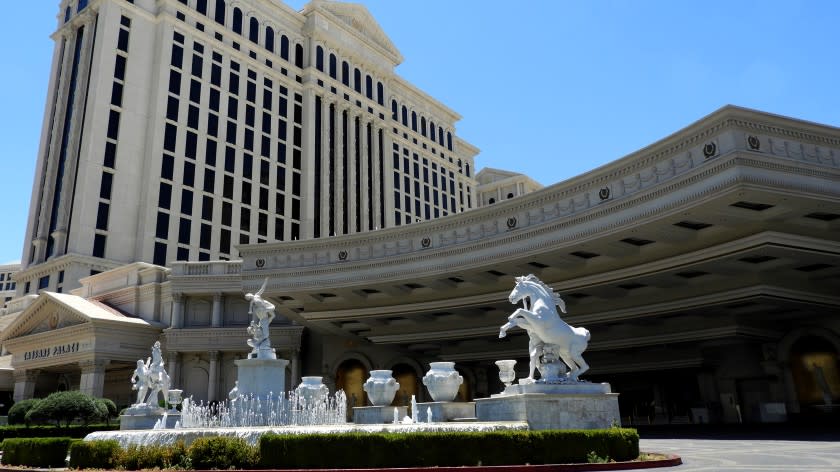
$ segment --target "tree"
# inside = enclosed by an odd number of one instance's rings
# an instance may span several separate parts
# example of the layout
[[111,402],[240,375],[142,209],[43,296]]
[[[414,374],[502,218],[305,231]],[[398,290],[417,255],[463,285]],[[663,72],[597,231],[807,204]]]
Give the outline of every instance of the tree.
[[105,419],[106,423],[110,425],[110,419],[118,416],[118,412],[117,408],[115,404],[112,400],[105,398],[100,398],[95,400],[101,413],[101,418]]
[[42,400],[40,399],[26,399],[15,403],[9,410],[8,415],[8,420],[9,424],[24,424],[29,425],[29,423],[26,419],[26,414]]
[[[101,418],[102,412],[97,406],[96,400],[91,396],[78,391],[65,391],[50,394],[26,413],[26,421],[35,421],[54,422],[58,427],[69,426],[74,420],[79,420],[86,425],[95,420]],[[107,410],[107,405],[102,407]]]

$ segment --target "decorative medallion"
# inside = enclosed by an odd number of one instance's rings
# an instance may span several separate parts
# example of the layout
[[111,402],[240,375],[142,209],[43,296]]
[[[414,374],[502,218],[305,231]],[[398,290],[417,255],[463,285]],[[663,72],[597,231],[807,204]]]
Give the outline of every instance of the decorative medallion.
[[714,142],[710,142],[706,144],[705,144],[703,148],[703,153],[706,158],[707,158],[711,157],[715,155],[717,151],[717,147],[715,143]]
[[421,240],[421,244],[423,248],[427,248],[430,247],[431,243],[431,242],[430,238],[426,237]]
[[750,135],[747,140],[750,149],[753,150],[760,150],[760,141],[756,136]]
[[348,252],[344,250],[343,250],[339,252],[338,255],[339,260],[343,261],[347,259],[348,255]]
[[262,268],[265,266],[265,262],[266,262],[264,259],[260,258],[255,261],[255,264],[257,268]]
[[50,317],[48,321],[49,328],[52,330],[56,329],[59,323],[59,314],[57,313],[53,313]]
[[605,187],[601,189],[600,189],[598,194],[600,199],[603,200],[607,200],[610,196],[610,189],[609,187]]
[[509,217],[506,222],[508,229],[513,229],[515,228],[517,224],[517,220],[516,217]]

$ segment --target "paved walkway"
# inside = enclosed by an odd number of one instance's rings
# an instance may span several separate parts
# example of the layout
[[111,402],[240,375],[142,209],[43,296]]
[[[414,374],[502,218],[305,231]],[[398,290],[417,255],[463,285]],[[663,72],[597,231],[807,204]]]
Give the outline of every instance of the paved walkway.
[[778,471],[825,472],[840,472],[840,442],[821,440],[777,440],[755,439],[658,439],[644,439],[640,440],[640,450],[645,451],[676,454],[682,457],[683,465],[671,468],[658,470],[679,472],[696,471],[713,471],[717,472],[734,471],[741,472]]

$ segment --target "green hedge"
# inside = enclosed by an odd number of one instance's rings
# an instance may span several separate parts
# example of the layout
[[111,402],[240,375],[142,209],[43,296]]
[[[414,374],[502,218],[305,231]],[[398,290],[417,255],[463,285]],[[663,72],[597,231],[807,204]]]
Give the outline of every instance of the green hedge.
[[3,463],[7,465],[38,467],[64,467],[69,445],[82,440],[65,437],[60,438],[13,438],[4,440],[0,446],[3,452]]
[[102,424],[85,426],[75,425],[59,428],[55,426],[34,426],[12,425],[0,427],[0,441],[10,438],[33,438],[60,437],[83,438],[92,432],[97,431],[119,430],[119,424],[114,424],[108,425]]
[[260,468],[360,468],[489,465],[576,463],[587,463],[587,455],[593,452],[599,456],[622,461],[635,459],[639,454],[638,433],[631,429],[614,428],[605,430],[573,430],[473,433],[386,433],[376,434],[354,433],[330,435],[291,435],[265,434],[260,439]]
[[118,441],[114,440],[106,440],[102,441],[91,441],[87,442],[81,441],[71,444],[69,449],[70,455],[70,461],[69,466],[76,469],[97,468],[111,469],[115,468],[121,449]]

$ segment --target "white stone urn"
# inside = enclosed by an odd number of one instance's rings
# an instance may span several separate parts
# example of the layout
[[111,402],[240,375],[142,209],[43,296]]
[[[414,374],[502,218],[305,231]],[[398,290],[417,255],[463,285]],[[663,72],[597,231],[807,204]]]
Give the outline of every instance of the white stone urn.
[[322,383],[322,376],[305,376],[301,378],[301,382],[295,390],[300,400],[304,401],[306,404],[311,405],[316,402],[325,400],[329,393],[328,387]]
[[463,377],[454,369],[454,362],[430,362],[431,368],[423,378],[423,383],[427,388],[433,400],[437,402],[444,402],[454,400],[463,381]]
[[392,376],[392,370],[372,370],[369,377],[362,387],[367,394],[369,400],[373,406],[386,406],[391,404],[397,391],[401,386]]
[[169,412],[177,412],[178,405],[182,403],[182,396],[183,390],[179,389],[169,389],[168,392],[168,397],[167,401],[171,407]]
[[516,378],[516,374],[514,368],[517,360],[499,360],[495,362],[499,369],[499,379],[504,383],[505,387],[509,387]]

